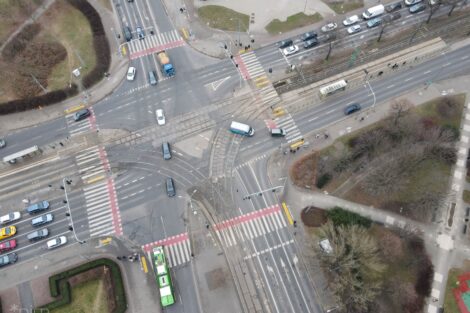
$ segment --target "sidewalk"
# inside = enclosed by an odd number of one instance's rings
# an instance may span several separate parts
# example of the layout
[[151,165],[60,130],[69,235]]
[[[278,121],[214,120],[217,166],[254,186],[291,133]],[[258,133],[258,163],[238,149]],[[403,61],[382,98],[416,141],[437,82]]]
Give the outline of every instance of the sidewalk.
[[86,102],[81,93],[76,96],[59,103],[44,107],[38,110],[33,110],[17,113],[5,115],[0,115],[0,137],[10,132],[16,131],[36,125],[52,119],[63,117],[65,109],[82,104],[92,105],[112,93],[116,87],[120,84],[125,77],[127,70],[128,58],[117,55],[118,48],[114,33],[110,30],[114,27],[113,20],[115,22],[114,13],[105,8],[97,1],[90,1],[101,17],[104,29],[109,42],[111,54],[111,62],[109,71],[110,77],[106,78],[88,90],[90,97]]

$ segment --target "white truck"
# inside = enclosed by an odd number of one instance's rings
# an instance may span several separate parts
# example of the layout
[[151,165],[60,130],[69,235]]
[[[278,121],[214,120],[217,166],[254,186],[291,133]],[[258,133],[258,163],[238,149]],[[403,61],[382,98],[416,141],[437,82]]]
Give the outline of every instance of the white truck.
[[363,18],[367,20],[372,18],[377,17],[385,13],[385,9],[384,5],[381,4],[370,8],[368,9],[362,14]]

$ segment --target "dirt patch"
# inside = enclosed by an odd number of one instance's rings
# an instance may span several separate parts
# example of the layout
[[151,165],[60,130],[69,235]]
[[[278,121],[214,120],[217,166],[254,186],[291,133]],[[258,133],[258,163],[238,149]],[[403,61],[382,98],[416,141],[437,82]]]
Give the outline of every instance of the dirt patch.
[[[32,279],[30,283],[33,294],[34,304],[38,307],[45,305],[55,300],[50,294],[49,281],[49,276],[44,276],[33,280]],[[3,303],[3,296],[2,298],[1,297]]]
[[313,190],[315,189],[316,179],[317,171],[316,173],[317,159],[318,155],[315,153],[311,153],[313,154],[308,154],[303,156],[298,160],[294,163],[290,170],[290,175],[292,180],[294,184],[300,187],[308,189]]
[[304,225],[310,227],[318,227],[324,224],[327,220],[327,216],[325,210],[311,206],[304,208],[301,212],[301,219]]
[[210,291],[217,289],[224,286],[226,282],[225,279],[225,274],[223,270],[224,269],[218,268],[206,273],[205,276],[208,287]]
[[0,3],[0,45],[4,43],[11,34],[29,18],[33,13],[45,0],[2,0]]

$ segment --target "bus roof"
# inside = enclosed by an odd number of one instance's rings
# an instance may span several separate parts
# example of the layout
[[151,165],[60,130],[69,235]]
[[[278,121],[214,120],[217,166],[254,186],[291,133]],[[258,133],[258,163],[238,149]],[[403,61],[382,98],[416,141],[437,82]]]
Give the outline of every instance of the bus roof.
[[39,151],[39,149],[37,145],[31,147],[20,151],[10,155],[6,156],[3,158],[3,162],[5,162],[6,163],[19,158],[35,152]]
[[323,95],[327,95],[334,92],[347,86],[347,82],[344,80],[340,80],[338,81],[328,85],[321,88],[320,89],[320,93]]

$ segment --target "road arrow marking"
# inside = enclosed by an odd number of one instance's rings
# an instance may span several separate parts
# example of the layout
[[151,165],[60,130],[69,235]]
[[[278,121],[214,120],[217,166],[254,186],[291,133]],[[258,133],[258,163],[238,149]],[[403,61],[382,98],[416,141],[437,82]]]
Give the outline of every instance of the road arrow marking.
[[222,84],[223,83],[232,76],[227,76],[229,77],[226,77],[217,81],[211,83],[211,85],[214,91],[216,91]]

